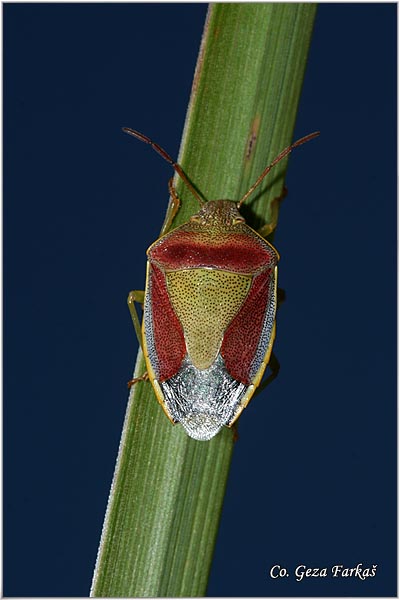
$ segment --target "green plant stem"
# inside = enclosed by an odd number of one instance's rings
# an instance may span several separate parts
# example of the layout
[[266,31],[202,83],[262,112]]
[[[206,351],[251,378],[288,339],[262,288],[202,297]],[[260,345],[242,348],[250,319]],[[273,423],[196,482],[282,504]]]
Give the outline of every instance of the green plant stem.
[[[90,595],[98,597],[122,597],[201,596],[205,594],[233,447],[233,431],[225,429],[209,442],[198,442],[187,437],[180,425],[172,426],[164,414],[148,382],[135,384],[131,392]],[[208,15],[190,100],[179,161],[191,180],[207,199],[225,198],[239,199],[273,158],[291,142],[316,8],[314,4],[225,3],[212,5]],[[271,200],[281,194],[287,160],[283,160],[263,183],[243,211],[250,225],[256,228],[268,222],[271,217]],[[182,205],[173,226],[184,223],[198,208],[196,201],[181,183],[175,178]],[[134,375],[139,376],[146,370],[140,351]]]

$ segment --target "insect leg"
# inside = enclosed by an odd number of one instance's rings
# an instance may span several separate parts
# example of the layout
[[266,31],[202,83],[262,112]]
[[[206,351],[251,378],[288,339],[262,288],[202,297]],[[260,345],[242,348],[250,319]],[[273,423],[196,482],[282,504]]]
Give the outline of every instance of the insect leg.
[[135,302],[140,303],[143,307],[144,297],[144,291],[133,290],[129,293],[127,301],[133,324],[138,341],[140,346],[143,351],[142,343],[142,339],[141,326],[140,322],[135,306]]
[[144,381],[148,381],[149,377],[147,372],[145,372],[142,376],[135,378],[129,381],[128,381],[127,385],[129,389],[130,388],[137,383],[141,381],[146,382]]
[[235,444],[239,439],[238,425],[238,421],[234,421],[236,422],[232,425],[231,429],[233,433],[233,443]]
[[269,375],[260,385],[255,392],[253,398],[261,392],[278,376],[280,368],[280,364],[274,353],[272,351],[268,365],[271,371]]
[[259,235],[265,238],[273,232],[277,225],[278,220],[279,208],[279,204],[286,196],[288,192],[287,188],[284,187],[281,195],[273,199],[271,203],[271,221],[267,224],[262,227],[258,230]]
[[168,231],[171,226],[173,220],[177,213],[179,209],[180,204],[180,200],[173,185],[173,178],[171,178],[168,183],[170,198],[168,207],[164,222],[160,234],[160,236],[164,235]]
[[277,310],[278,310],[286,299],[286,293],[284,289],[278,287],[277,290]]
[[[129,293],[127,301],[129,309],[133,323],[136,335],[140,346],[143,352],[142,338],[141,327],[139,318],[135,306],[135,302],[140,303],[143,308],[144,298],[144,291],[133,290]],[[129,388],[139,381],[148,381],[148,375],[146,371],[142,376],[135,378],[131,380],[127,384]]]

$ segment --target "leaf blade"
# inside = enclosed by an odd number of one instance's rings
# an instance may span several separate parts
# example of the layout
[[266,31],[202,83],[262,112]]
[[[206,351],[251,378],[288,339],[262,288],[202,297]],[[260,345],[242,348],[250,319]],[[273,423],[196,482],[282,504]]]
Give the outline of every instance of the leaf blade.
[[[176,597],[205,595],[206,587],[233,447],[233,431],[225,429],[209,442],[197,442],[187,437],[180,426],[172,427],[156,401],[149,384],[139,383],[131,390],[123,432],[101,540],[91,594],[97,596]],[[212,5],[208,16],[186,121],[179,161],[190,178],[208,199],[223,198],[239,199],[252,184],[264,168],[291,140],[315,13],[314,4],[221,4]],[[260,226],[271,217],[271,200],[281,193],[287,160],[277,166],[272,177],[263,183],[245,212],[252,226]],[[198,208],[197,203],[179,180],[175,182],[183,202],[173,226],[185,222]],[[139,377],[146,369],[140,352],[134,375]]]

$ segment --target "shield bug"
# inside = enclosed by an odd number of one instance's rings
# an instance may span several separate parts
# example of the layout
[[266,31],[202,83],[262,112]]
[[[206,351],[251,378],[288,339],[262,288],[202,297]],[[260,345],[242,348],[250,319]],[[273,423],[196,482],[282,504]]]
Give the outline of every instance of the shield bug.
[[[139,132],[124,127],[125,132],[152,146],[162,157],[170,163],[200,204],[200,209],[187,223],[168,231],[180,203],[170,179],[169,187],[171,202],[161,235],[148,249],[146,288],[144,293],[131,292],[128,301],[136,331],[141,342],[148,372],[141,379],[150,379],[159,403],[172,423],[181,423],[189,436],[197,440],[210,440],[224,426],[231,427],[249,402],[261,380],[270,360],[275,334],[275,319],[277,304],[277,273],[278,251],[263,237],[274,229],[276,222],[258,233],[247,225],[240,211],[241,207],[275,165],[295,148],[317,136],[319,131],[302,138],[283,150],[265,170],[239,201],[225,200],[203,201],[180,166],[157,144]],[[133,302],[144,300],[143,321],[141,329]]]

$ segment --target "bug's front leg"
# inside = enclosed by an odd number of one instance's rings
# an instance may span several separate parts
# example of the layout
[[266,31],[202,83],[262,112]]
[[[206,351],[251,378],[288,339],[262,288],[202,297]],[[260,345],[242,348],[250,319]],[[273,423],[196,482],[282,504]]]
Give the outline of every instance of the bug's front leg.
[[179,210],[180,204],[180,200],[173,185],[173,178],[171,178],[168,183],[170,198],[168,207],[163,225],[161,230],[160,235],[161,236],[168,232],[170,228],[174,218]]
[[265,225],[260,228],[257,232],[260,235],[265,238],[273,232],[277,225],[278,220],[279,208],[279,203],[287,196],[288,191],[285,185],[281,195],[273,199],[271,203],[271,221]]

